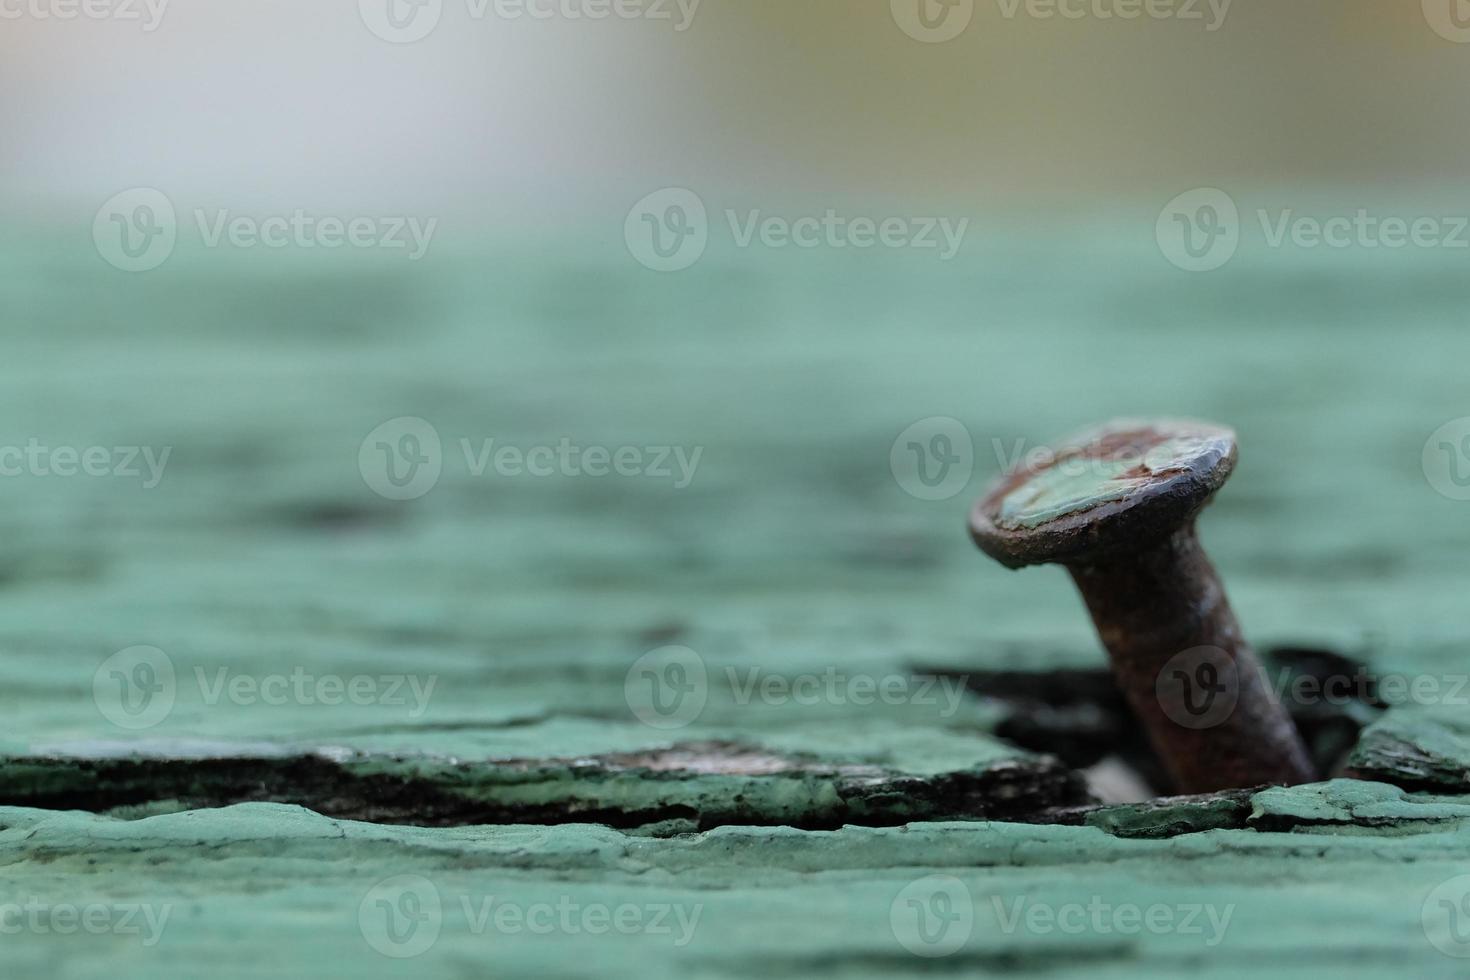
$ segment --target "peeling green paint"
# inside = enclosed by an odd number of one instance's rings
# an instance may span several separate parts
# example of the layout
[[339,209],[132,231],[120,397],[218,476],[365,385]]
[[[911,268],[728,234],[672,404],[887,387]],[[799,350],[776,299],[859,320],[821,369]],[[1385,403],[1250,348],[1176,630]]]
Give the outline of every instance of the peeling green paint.
[[[641,838],[586,824],[416,829],[333,820],[290,806],[251,804],[123,821],[87,814],[0,808],[0,857],[7,869],[0,900],[23,895],[38,908],[149,908],[165,925],[152,947],[138,934],[57,937],[27,930],[7,937],[5,961],[14,976],[40,971],[86,980],[137,970],[156,976],[192,976],[206,962],[211,976],[253,978],[310,967],[314,976],[355,980],[480,972],[526,977],[547,971],[552,963],[592,963],[600,975],[733,977],[827,965],[855,977],[887,977],[936,965],[946,970],[1102,977],[1238,975],[1243,962],[1265,975],[1372,977],[1386,970],[1417,977],[1458,977],[1462,965],[1438,952],[1424,931],[1422,908],[1439,885],[1470,870],[1464,844],[1470,821],[1449,821],[1410,835],[1368,838],[1325,825],[1284,833],[1219,830],[1160,840],[1118,840],[1095,828],[987,823],[934,823],[825,832],[739,827],[668,839]],[[383,955],[380,910],[371,899],[403,878],[431,899],[432,942],[410,960]],[[917,958],[904,944],[908,897],[927,895],[935,874],[966,915],[952,952],[941,958]],[[682,910],[693,930],[591,934],[580,910],[625,906]],[[573,909],[570,926],[535,933],[512,918],[480,917],[487,901],[494,907]],[[1146,934],[1112,913],[1169,915],[1174,927]],[[1067,929],[1056,924],[1075,907]]]
[[[0,809],[1,899],[59,904],[174,902],[174,928],[148,950],[112,936],[6,935],[0,959],[8,976],[284,977],[531,976],[571,962],[610,977],[797,975],[897,976],[932,971],[1088,977],[1464,975],[1425,935],[1424,910],[1436,888],[1470,871],[1470,736],[1463,707],[1392,706],[1363,736],[1346,771],[1364,778],[1232,797],[1062,809],[1051,825],[971,821],[805,831],[785,826],[700,827],[687,813],[742,803],[763,819],[841,819],[832,772],[872,766],[894,782],[870,802],[894,818],[941,815],[943,779],[1028,757],[993,736],[1007,712],[978,699],[936,704],[739,699],[728,675],[905,677],[916,662],[955,671],[1096,669],[1105,662],[1064,573],[1008,574],[983,562],[961,530],[970,500],[1023,447],[1112,412],[1216,418],[1240,432],[1243,465],[1200,526],[1251,640],[1359,652],[1377,668],[1444,680],[1465,672],[1466,504],[1438,495],[1420,468],[1424,439],[1464,411],[1464,276],[1425,253],[1311,273],[1327,301],[1308,300],[1291,274],[1236,261],[1218,289],[1187,291],[1150,242],[1072,231],[1033,251],[1006,233],[940,272],[882,269],[849,256],[728,267],[713,256],[675,280],[630,279],[566,242],[439,256],[433,267],[221,265],[181,251],[158,276],[124,280],[64,239],[9,228],[0,250],[10,297],[0,391],[5,443],[174,446],[166,478],[152,491],[108,481],[5,478],[0,516],[0,665],[7,792],[96,801],[102,759],[135,791],[139,760],[175,759],[185,791],[211,791],[206,762],[251,757],[261,774],[317,751],[354,778],[421,791],[421,777],[473,799],[562,808],[654,806],[664,818],[628,833],[600,824],[420,826],[354,822],[275,803],[188,810],[178,797],[120,804],[108,815],[15,808]],[[457,900],[490,894],[547,902],[704,901],[698,941],[679,951],[636,937],[474,935]],[[494,438],[504,445],[704,445],[698,477],[684,491],[638,479],[519,479],[471,475],[457,440]],[[991,899],[1063,904],[1098,897],[1115,902],[1236,905],[1225,941],[1207,950],[1191,937],[1002,932]],[[410,672],[439,679],[428,705],[239,704],[205,697],[219,670],[254,680],[300,669],[350,678]],[[393,961],[364,944],[358,908],[373,883],[407,873],[431,877],[456,917],[423,960]],[[374,497],[355,466],[359,442],[386,418],[430,418],[447,450],[443,478],[419,501]],[[826,776],[636,775],[547,762],[731,740],[814,762]],[[655,732],[631,716],[622,685],[635,659],[669,642],[695,649],[710,670],[710,700],[686,729]],[[126,732],[98,714],[92,680],[107,656],[138,642],[166,650],[181,680],[171,713],[151,729]],[[937,413],[961,419],[974,441],[974,475],[951,500],[916,500],[888,470],[894,433]],[[978,930],[953,957],[923,961],[897,944],[889,916],[902,890],[929,873],[960,879],[976,903]],[[1032,517],[1123,489],[1060,485]],[[1150,315],[1140,296],[1189,317]],[[1138,367],[1133,384],[1099,362]]]
[[1047,465],[1028,474],[1025,481],[1001,499],[997,523],[1006,528],[1034,528],[1063,516],[1082,512],[1107,503],[1124,500],[1162,475],[1182,470],[1210,444],[1210,440],[1190,435],[1179,435],[1163,439],[1144,451],[1114,455],[1099,455],[1088,451],[1086,438],[1077,442],[1081,449],[1062,448]]

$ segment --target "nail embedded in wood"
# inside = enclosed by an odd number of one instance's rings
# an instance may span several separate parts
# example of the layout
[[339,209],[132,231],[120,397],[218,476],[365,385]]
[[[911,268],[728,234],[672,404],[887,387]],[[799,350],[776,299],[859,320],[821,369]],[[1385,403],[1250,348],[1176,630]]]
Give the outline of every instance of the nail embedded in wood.
[[1194,519],[1233,472],[1239,454],[1233,430],[1195,421],[1124,421],[1103,425],[1036,454],[997,481],[971,511],[970,534],[983,551],[1009,568],[1061,563],[1071,573],[1111,659],[1114,676],[1179,793],[1196,793],[1266,784],[1297,784],[1318,778],[1296,728],[1273,694],[1257,656],[1242,635],[1219,578],[1199,545]]

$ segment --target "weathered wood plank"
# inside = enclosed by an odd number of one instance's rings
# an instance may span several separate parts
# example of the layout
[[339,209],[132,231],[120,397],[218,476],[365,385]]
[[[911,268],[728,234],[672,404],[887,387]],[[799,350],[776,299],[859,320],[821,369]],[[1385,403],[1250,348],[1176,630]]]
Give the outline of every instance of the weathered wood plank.
[[[962,883],[976,919],[945,968],[1078,975],[1452,975],[1454,879],[1470,871],[1467,713],[1450,690],[1467,669],[1464,588],[1470,505],[1437,493],[1420,458],[1431,432],[1466,413],[1463,269],[1425,255],[1231,267],[1189,281],[1107,227],[1097,237],[1074,227],[1038,248],[999,234],[944,268],[835,254],[796,263],[714,255],[681,277],[630,276],[617,251],[445,248],[416,270],[346,261],[231,263],[182,251],[157,273],[127,278],[44,233],[0,244],[6,355],[0,362],[0,445],[170,448],[162,479],[25,474],[0,478],[0,694],[5,712],[0,799],[113,812],[3,811],[4,900],[59,905],[173,904],[172,926],[158,944],[24,929],[0,954],[7,976],[230,975],[519,975],[593,964],[600,975],[901,974],[926,968],[894,932],[895,902],[935,900],[912,883],[935,873]],[[1122,734],[1101,693],[1044,718],[986,690],[1002,675],[1095,677],[1103,658],[1062,572],[1005,573],[977,556],[962,531],[968,502],[1013,453],[1113,414],[1198,415],[1238,427],[1242,466],[1200,528],[1252,640],[1358,657],[1374,674],[1442,681],[1435,703],[1345,707],[1367,729],[1347,770],[1366,779],[1282,791],[1098,808],[1067,800],[1069,773],[1046,770],[1019,804],[1052,823],[923,822],[996,813],[984,772],[1037,762],[1008,738],[1064,754]],[[696,940],[676,949],[664,937],[472,933],[458,898],[494,895],[520,903],[704,903]],[[680,447],[703,451],[693,478],[474,475],[470,463],[492,437],[498,446]],[[1235,907],[1225,938],[1001,929],[995,898],[1065,909],[1096,897],[1113,905]],[[363,935],[358,909],[374,883],[403,874],[428,878],[446,902],[442,934],[421,962],[380,956]],[[402,415],[430,419],[444,442],[443,476],[423,498],[390,502],[363,481],[358,449],[375,426]],[[973,439],[976,471],[962,493],[934,502],[905,493],[889,467],[895,436],[931,415],[959,418]],[[142,643],[162,651],[176,672],[168,711],[144,729],[110,721],[93,683],[111,655]],[[641,721],[627,678],[647,652],[673,645],[692,650],[708,673],[702,710],[676,729]],[[314,679],[417,679],[423,699],[267,703],[261,686],[299,671]],[[961,697],[858,702],[847,681],[910,683],[916,669],[975,681]],[[265,803],[168,813],[193,804],[297,798],[362,824]],[[726,823],[907,823],[833,830],[701,826]],[[795,682],[843,676],[813,700],[789,696]],[[537,818],[546,826],[403,826]],[[714,772],[685,747],[724,745]]]
[[[650,976],[736,976],[832,969],[850,976],[885,976],[930,965],[950,970],[1128,977],[1144,972],[1232,977],[1244,967],[1273,976],[1462,976],[1462,968],[1425,938],[1422,912],[1435,886],[1467,871],[1464,815],[1402,826],[1391,835],[1368,835],[1324,821],[1289,833],[1214,831],[1154,841],[1121,841],[1093,828],[964,822],[822,832],[732,827],[675,839],[635,838],[595,825],[418,829],[341,822],[288,806],[252,804],[120,821],[84,814],[16,809],[0,810],[0,858],[7,866],[4,895],[26,897],[44,923],[63,905],[93,910],[113,931],[59,938],[33,929],[7,939],[7,965],[77,978],[115,976],[117,971],[186,976],[208,961],[213,976],[259,977],[309,966],[314,976],[368,978],[432,974],[509,975],[604,973]],[[911,900],[959,917],[920,933]],[[596,934],[602,912],[626,908],[628,934]],[[124,911],[136,908],[137,932],[120,932]]]

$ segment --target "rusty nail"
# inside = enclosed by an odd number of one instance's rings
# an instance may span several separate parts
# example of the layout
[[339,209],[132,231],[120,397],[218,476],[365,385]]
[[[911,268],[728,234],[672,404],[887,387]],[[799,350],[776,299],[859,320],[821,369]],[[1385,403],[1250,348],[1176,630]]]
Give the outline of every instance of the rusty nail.
[[1114,421],[1041,452],[999,479],[975,506],[970,517],[970,532],[981,550],[1009,568],[1056,563],[1066,567],[1078,587],[1112,663],[1114,676],[1179,792],[1194,793],[1265,784],[1296,784],[1317,778],[1301,738],[1267,682],[1259,660],[1242,635],[1217,574],[1198,542],[1194,519],[1234,470],[1238,453],[1234,431],[1194,421]]

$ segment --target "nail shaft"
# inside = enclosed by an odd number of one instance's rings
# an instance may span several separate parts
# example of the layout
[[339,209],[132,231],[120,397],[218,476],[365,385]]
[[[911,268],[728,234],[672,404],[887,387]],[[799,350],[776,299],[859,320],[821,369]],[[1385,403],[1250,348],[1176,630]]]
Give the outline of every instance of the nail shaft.
[[1296,784],[1316,779],[1313,766],[1290,718],[1275,697],[1258,657],[1243,637],[1217,573],[1202,550],[1193,524],[1143,552],[1109,556],[1101,562],[1068,566],[1110,657],[1117,681],[1179,792],[1195,793],[1262,784]]

